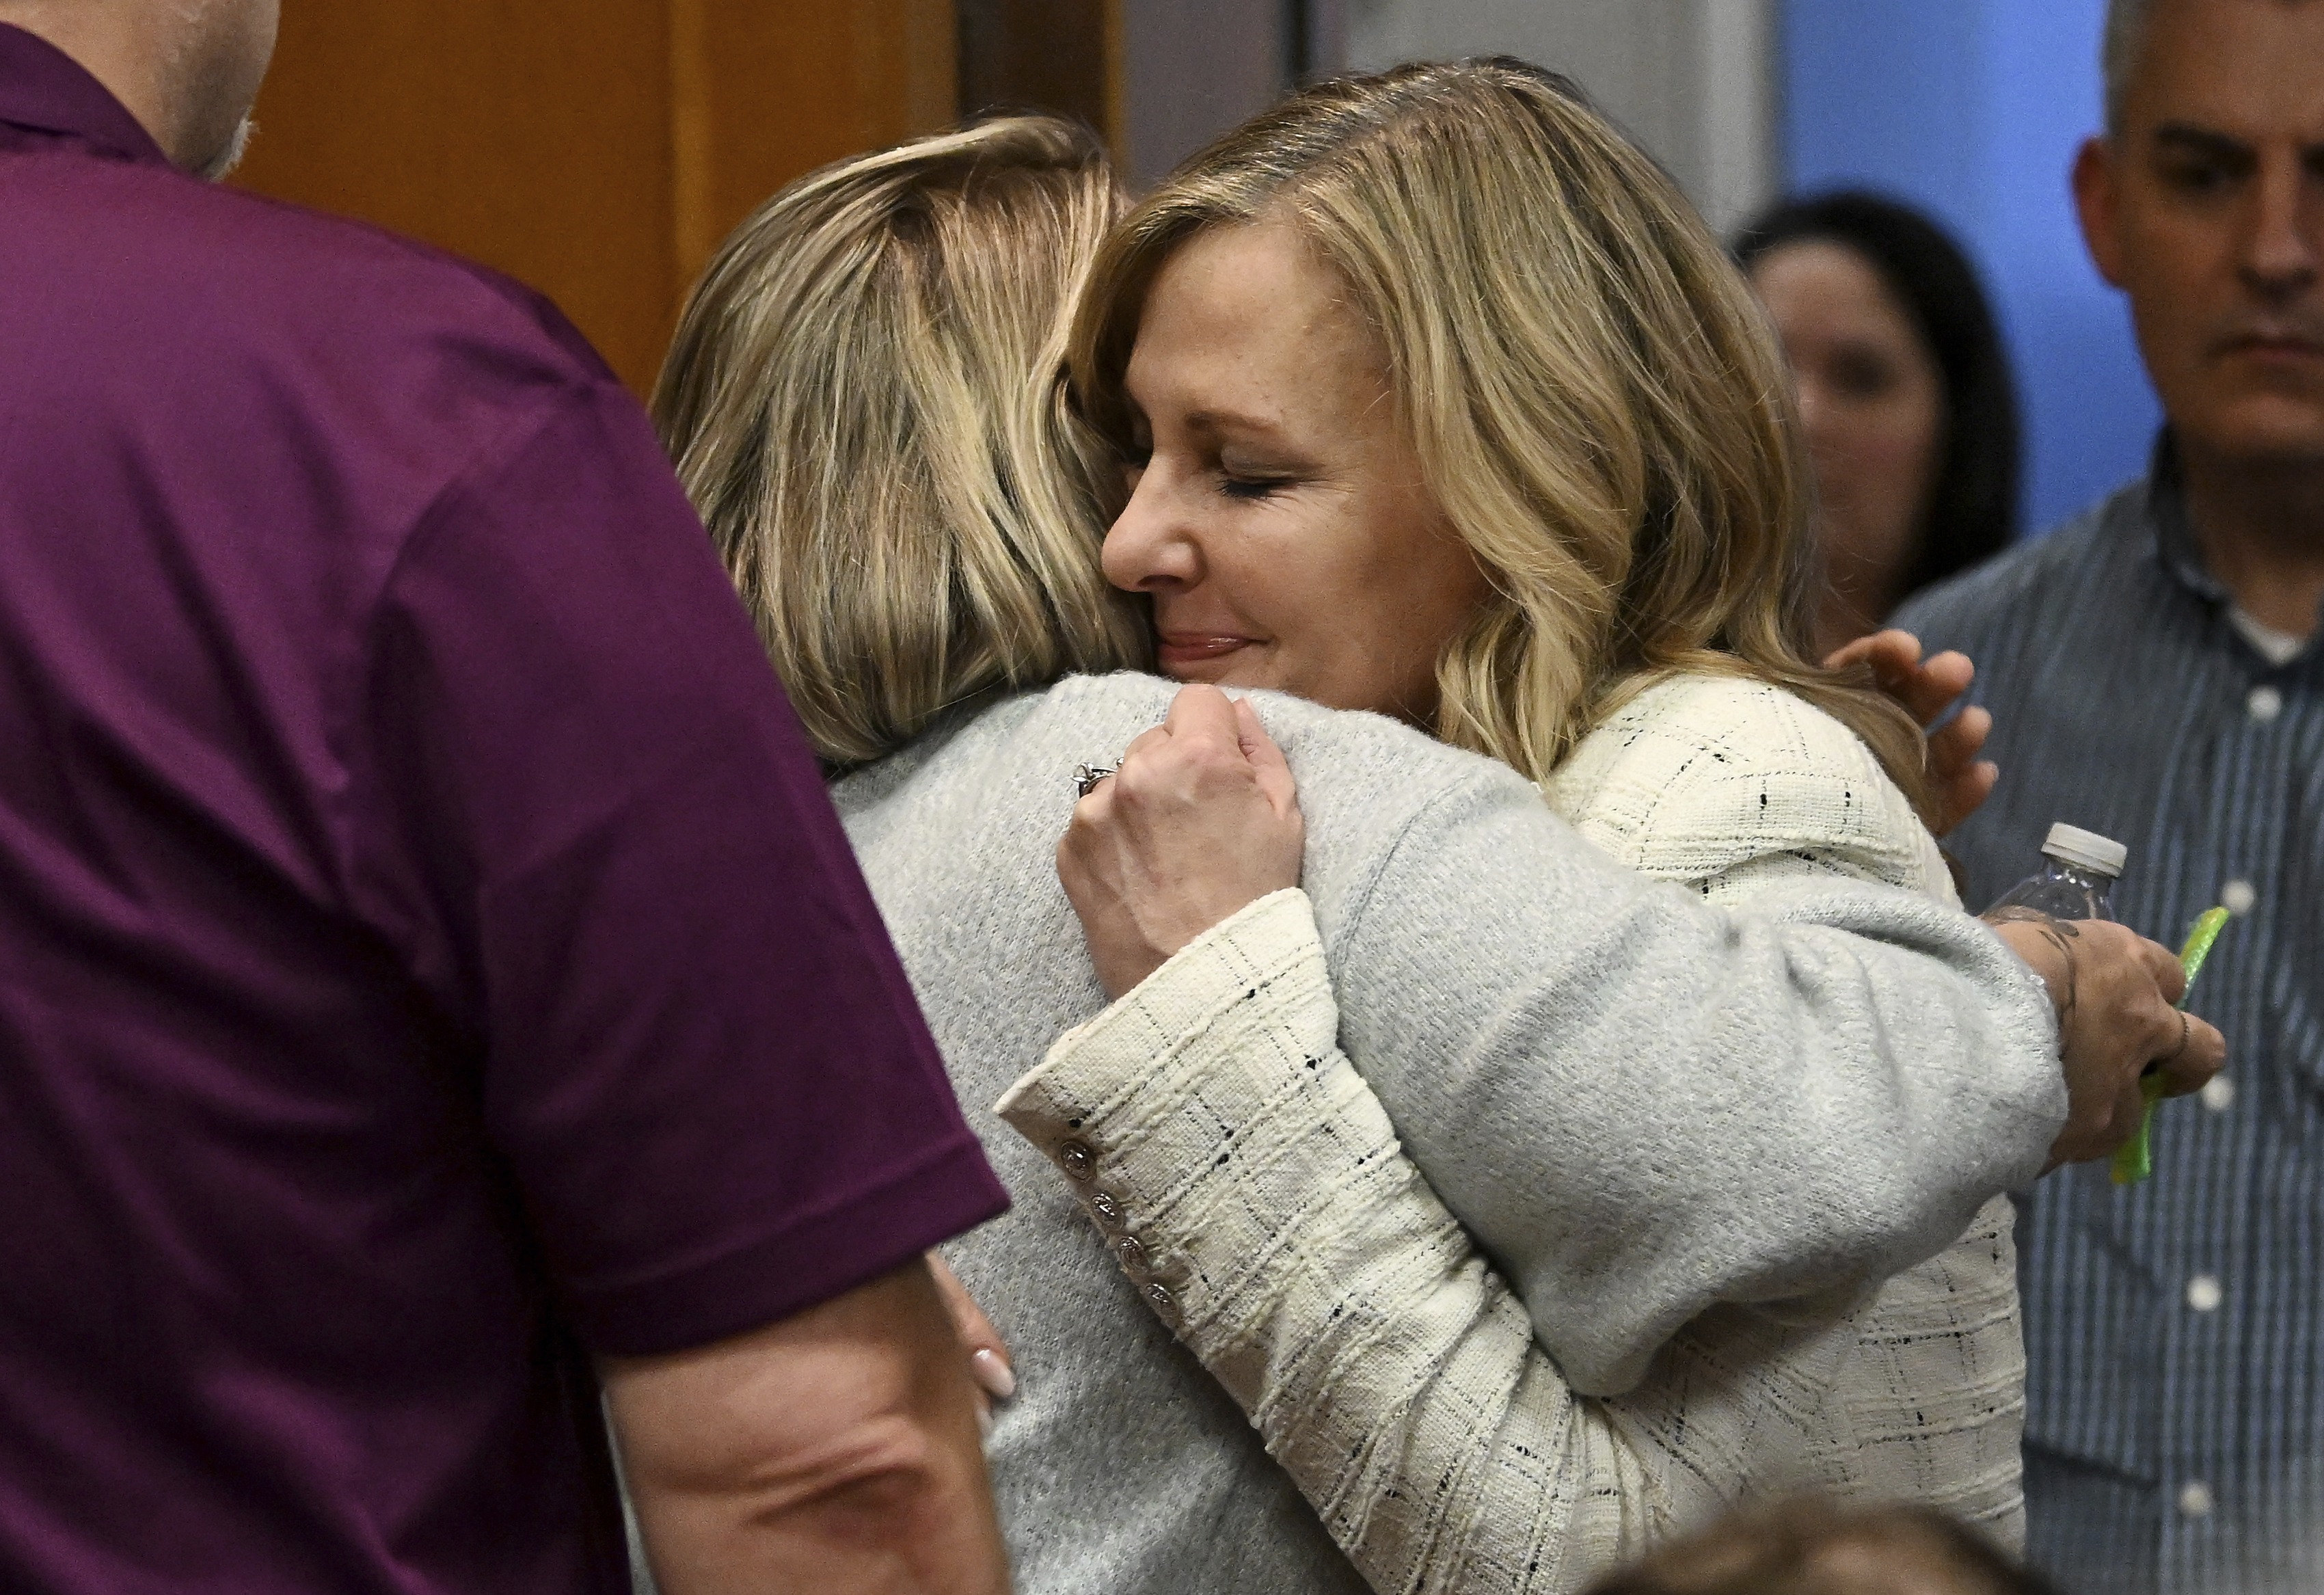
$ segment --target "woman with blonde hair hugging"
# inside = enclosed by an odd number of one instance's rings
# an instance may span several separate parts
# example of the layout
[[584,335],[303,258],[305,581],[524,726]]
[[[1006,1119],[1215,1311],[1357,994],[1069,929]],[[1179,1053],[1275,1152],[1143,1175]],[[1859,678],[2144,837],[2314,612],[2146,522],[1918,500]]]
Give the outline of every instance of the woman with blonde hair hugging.
[[[1554,807],[1619,862],[1727,905],[1771,900],[1815,879],[1874,880],[1955,904],[1941,859],[1914,806],[1925,788],[1917,731],[1894,705],[1804,659],[1806,521],[1778,356],[1742,281],[1666,179],[1556,79],[1512,61],[1409,69],[1308,90],[1191,161],[1130,216],[1102,259],[1083,309],[1073,365],[1088,414],[1136,463],[1103,561],[1117,584],[1151,595],[1165,668],[1180,679],[1281,690],[1415,719],[1536,779]],[[1738,1495],[1801,1487],[1934,1503],[2016,1541],[2023,1382],[2007,1200],[1997,1195],[1953,1245],[1872,1295],[1756,1305],[1738,1293],[1682,1327],[1652,1364],[1605,1355],[1563,1297],[1523,1277],[1514,1297],[1452,1215],[1507,1258],[1487,1225],[1514,1175],[1475,1135],[1394,1118],[1435,1189],[1407,1162],[1364,1078],[1331,1056],[1340,1026],[1306,908],[1287,892],[1228,923],[1205,949],[1265,993],[1185,1036],[1154,1016],[1190,1012],[1199,956],[1068,1040],[1003,1106],[1029,1137],[1086,1148],[1119,1202],[1139,1208],[1146,1272],[1172,1290],[1182,1337],[1233,1392],[1376,1589],[1567,1589],[1651,1533],[1700,1522]],[[1066,880],[1118,988],[1158,961],[1139,935],[1161,860],[1128,786],[1088,799],[1065,851]],[[1307,1021],[1294,1042],[1250,1046],[1255,1024],[1296,1010]],[[1666,1166],[1626,1177],[1628,1200],[1653,1205],[1672,1188]],[[1753,1157],[1820,1156],[1813,1141],[1780,1134]],[[1120,779],[1167,779],[1160,749]]]
[[[1943,1248],[1997,1193],[2059,1157],[2101,1154],[2137,1108],[2137,1070],[2179,1035],[2167,954],[2107,926],[2061,954],[2023,927],[2013,932],[2052,989],[1966,917],[1877,881],[1809,878],[1738,914],[1608,862],[1549,811],[1523,774],[1389,721],[1270,696],[1264,718],[1143,675],[1059,676],[1145,662],[1145,616],[1096,574],[1097,535],[1120,498],[1119,466],[1065,406],[1065,305],[1112,219],[1116,198],[1100,152],[1060,124],[1014,118],[842,164],[779,194],[724,248],[688,307],[656,405],[666,439],[835,778],[834,795],[961,1092],[990,1102],[1108,1000],[1056,876],[1056,843],[1101,764],[1145,736],[1118,792],[1135,818],[1161,741],[1229,800],[1174,808],[1167,899],[1115,899],[1142,938],[1129,960],[1174,952],[1305,869],[1305,895],[1271,897],[1198,944],[1086,1037],[1100,1067],[1118,1065],[1127,1028],[1146,1024],[1140,1054],[1247,1071],[1305,1041],[1329,987],[1303,962],[1266,976],[1299,1002],[1245,1001],[1240,1044],[1200,1000],[1182,1015],[1143,999],[1204,992],[1241,946],[1268,947],[1283,904],[1330,950],[1350,1058],[1403,1126],[1461,1214],[1524,1288],[1566,1374],[1611,1388],[1637,1380],[1675,1331],[1723,1302],[1767,1301],[1822,1313]],[[991,1474],[1022,1589],[1033,1590],[1352,1590],[1342,1513],[1309,1514],[1225,1391],[1248,1394],[1230,1350],[1213,1383],[1166,1327],[1210,1295],[1158,1237],[1170,1211],[1110,1183],[1138,1139],[1091,1139],[1122,1124],[1103,1109],[1038,1125],[1040,1149],[990,1126],[988,1148],[1019,1205],[952,1249],[954,1264],[1014,1349],[1021,1386],[991,1434]],[[1642,1531],[1657,1524],[1658,1452],[1630,1447],[1615,1511]],[[1757,1456],[1754,1418],[1711,1395],[1685,1414]],[[1555,1517],[1598,1473],[1544,1458],[1538,1511]],[[2190,1087],[2216,1066],[2216,1035],[2202,1028],[2173,1079]],[[1572,1423],[1622,1446],[1600,1403],[1568,1400]],[[1344,1071],[1326,1021],[1310,1061]],[[1052,1087],[1074,1069],[1071,1044],[1049,1054]],[[1125,1102],[1147,1091],[1150,1065],[1120,1079]],[[1519,1358],[1537,1379],[1557,1375],[1531,1348]]]

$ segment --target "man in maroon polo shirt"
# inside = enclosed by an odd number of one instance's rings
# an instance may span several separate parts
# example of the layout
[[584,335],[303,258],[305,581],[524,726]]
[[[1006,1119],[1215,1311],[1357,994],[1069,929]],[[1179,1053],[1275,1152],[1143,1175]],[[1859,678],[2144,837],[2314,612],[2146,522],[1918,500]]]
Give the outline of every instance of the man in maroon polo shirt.
[[0,1589],[76,1595],[611,1591],[627,1587],[620,1516],[598,1410],[604,1393],[663,1589],[996,1590],[1005,1584],[963,1363],[918,1254],[1001,1208],[770,671],[636,406],[551,308],[492,275],[380,233],[202,184],[229,159],[273,40],[274,0],[0,0]]

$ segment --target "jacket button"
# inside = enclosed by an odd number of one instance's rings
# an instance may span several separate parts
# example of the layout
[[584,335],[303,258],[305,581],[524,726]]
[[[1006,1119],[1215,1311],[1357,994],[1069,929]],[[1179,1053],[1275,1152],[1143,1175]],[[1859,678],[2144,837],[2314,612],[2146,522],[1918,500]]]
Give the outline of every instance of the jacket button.
[[1102,1189],[1093,1189],[1088,1198],[1088,1204],[1101,1222],[1111,1229],[1120,1227],[1122,1220],[1122,1210],[1119,1202],[1112,1194]]
[[1158,1283],[1149,1283],[1143,1287],[1141,1294],[1151,1308],[1167,1322],[1175,1324],[1178,1318],[1178,1305],[1171,1292]]
[[1066,1174],[1076,1181],[1086,1182],[1093,1177],[1094,1170],[1094,1156],[1088,1145],[1077,1140],[1068,1140],[1057,1149],[1057,1160]]
[[1114,1249],[1117,1258],[1125,1269],[1134,1274],[1141,1274],[1147,1270],[1149,1261],[1146,1249],[1134,1236],[1123,1236],[1115,1242]]

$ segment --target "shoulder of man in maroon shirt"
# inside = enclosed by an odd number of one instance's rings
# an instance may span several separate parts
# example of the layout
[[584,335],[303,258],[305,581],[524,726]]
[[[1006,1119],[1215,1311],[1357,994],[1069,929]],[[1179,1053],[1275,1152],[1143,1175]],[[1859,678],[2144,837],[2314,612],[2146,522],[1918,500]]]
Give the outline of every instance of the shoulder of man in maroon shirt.
[[655,1357],[751,1332],[875,1280],[1005,1203],[967,1128],[769,665],[636,406],[553,309],[493,275],[374,230],[205,185],[173,170],[129,113],[60,51],[4,25],[0,33],[0,1585],[51,1590],[625,1588],[589,1357]]

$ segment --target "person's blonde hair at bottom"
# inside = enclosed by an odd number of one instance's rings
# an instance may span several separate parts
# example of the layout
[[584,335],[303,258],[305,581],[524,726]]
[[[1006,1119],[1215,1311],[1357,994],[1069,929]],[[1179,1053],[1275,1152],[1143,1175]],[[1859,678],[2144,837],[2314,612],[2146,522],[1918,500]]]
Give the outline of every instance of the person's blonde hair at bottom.
[[1079,409],[1120,449],[1132,443],[1124,376],[1147,290],[1168,256],[1201,230],[1284,219],[1337,276],[1384,353],[1387,378],[1433,494],[1490,579],[1496,593],[1438,660],[1436,734],[1542,779],[1624,697],[1666,671],[1747,675],[1794,692],[1856,731],[1925,815],[1929,800],[1919,728],[1862,678],[1820,669],[1806,656],[1810,534],[1786,377],[1776,346],[1744,280],[1673,182],[1554,73],[1501,58],[1403,67],[1305,89],[1193,156],[1129,216],[1101,257],[1078,316],[1071,356]]
[[2015,1564],[1978,1531],[1923,1503],[1862,1504],[1804,1498],[1741,1508],[1710,1526],[1665,1544],[1591,1586],[1584,1595],[2056,1595],[2046,1580]]
[[948,711],[992,691],[1041,685],[1063,674],[1142,666],[1148,648],[1142,609],[1105,583],[1098,566],[1103,493],[1119,475],[1119,462],[1064,411],[1062,362],[1072,300],[1120,206],[1104,150],[1085,130],[1049,117],[999,119],[825,167],[776,193],[723,244],[687,305],[652,401],[659,432],[756,623],[818,755],[834,766],[867,761],[899,748]]

